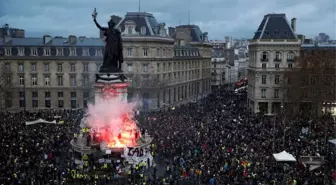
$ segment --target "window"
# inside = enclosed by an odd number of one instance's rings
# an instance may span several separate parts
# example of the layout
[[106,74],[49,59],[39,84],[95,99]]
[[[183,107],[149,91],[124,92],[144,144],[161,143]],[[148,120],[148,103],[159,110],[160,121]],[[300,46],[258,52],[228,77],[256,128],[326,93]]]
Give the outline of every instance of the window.
[[46,56],[50,56],[51,54],[50,49],[46,48],[45,50],[44,48],[44,55]]
[[88,63],[84,63],[83,66],[83,70],[84,72],[88,72],[89,71],[89,67]]
[[279,75],[275,75],[275,84],[279,84],[279,77],[280,79]]
[[38,92],[34,91],[33,93],[32,91],[32,107],[36,108],[37,106],[38,108]]
[[62,72],[63,71],[63,67],[61,63],[58,63],[57,66],[57,72]]
[[100,63],[96,64],[97,73],[99,71],[102,64]]
[[58,100],[58,106],[59,108],[63,108],[64,106],[64,100]]
[[275,64],[275,69],[279,69],[279,64]]
[[7,56],[11,56],[12,54],[12,49],[10,48],[5,48],[5,55]]
[[262,63],[262,68],[265,69],[266,69],[267,65],[268,64]]
[[262,84],[266,84],[266,75],[262,75]]
[[76,92],[71,92],[70,94],[71,98],[70,102],[72,110],[73,108],[74,110],[77,106],[76,96]]
[[8,76],[6,80],[6,85],[11,85],[12,80],[10,76]]
[[63,76],[57,76],[57,82],[58,86],[63,86]]
[[37,78],[36,74],[35,76],[34,74],[32,77],[32,85],[34,86],[38,85]]
[[23,48],[19,48],[18,51],[18,56],[24,56],[25,54],[25,49]]
[[331,78],[328,74],[328,76],[324,76],[324,85],[330,85],[331,83]]
[[157,48],[157,55],[159,58],[160,54],[160,50],[161,49]]
[[128,30],[128,34],[132,34],[132,27],[128,27],[127,30]]
[[10,71],[11,69],[11,65],[8,63],[5,64],[5,69],[6,71]]
[[89,56],[89,49],[83,49],[83,56]]
[[63,98],[64,97],[64,93],[62,92],[58,92],[58,98]]
[[141,27],[141,33],[142,35],[146,35],[146,27]]
[[157,63],[157,72],[160,72],[160,63]]
[[25,107],[25,92],[19,92],[19,106],[21,107]]
[[86,109],[88,105],[89,96],[89,92],[83,92],[83,105]]
[[76,56],[76,49],[74,48],[70,48],[70,56]]
[[261,61],[266,62],[268,61],[268,52],[262,52],[261,59]]
[[75,87],[76,85],[76,76],[70,76],[70,83],[72,87]]
[[50,96],[51,98],[51,93],[49,92],[45,92],[45,107],[50,108],[51,106],[51,101]]
[[37,56],[38,55],[38,51],[37,48],[32,48],[31,51],[31,55],[33,56]]
[[274,98],[279,98],[279,89],[274,89]]
[[87,76],[83,76],[83,81],[82,85],[84,86],[88,86],[89,84],[89,77]]
[[49,72],[50,70],[49,63],[45,63],[44,66],[44,72]]
[[96,49],[96,56],[102,56],[102,50],[100,49]]
[[281,61],[281,53],[280,52],[276,52],[275,55],[274,61],[279,62]]
[[45,86],[50,86],[50,77],[51,76],[47,75],[45,76],[44,77],[44,82]]
[[148,64],[143,64],[143,72],[146,73],[148,72]]
[[19,76],[19,85],[24,85],[25,81],[24,80],[24,76]]
[[292,64],[288,64],[288,68],[292,68],[293,67]]
[[36,72],[37,71],[37,67],[36,63],[32,63],[34,64],[31,64],[31,70],[32,72]]
[[144,48],[143,50],[143,54],[144,56],[148,56],[148,48]]
[[261,98],[266,98],[266,89],[261,89]]
[[133,70],[133,65],[131,64],[127,64],[127,72],[132,72]]
[[127,50],[128,56],[132,56],[132,48],[127,48]]
[[74,64],[70,64],[70,70],[71,72],[75,72],[76,70],[76,65]]
[[293,62],[294,60],[295,54],[293,52],[289,52],[288,54],[287,52],[287,61],[289,62]]
[[23,73],[24,71],[24,64],[20,63],[19,65],[18,63],[18,71],[19,73]]
[[61,48],[57,48],[56,51],[56,55],[59,56],[63,56],[63,49]]
[[64,93],[60,91],[59,93],[58,91],[58,106],[59,108],[63,108],[64,107],[64,103],[63,96],[64,98]]
[[12,98],[13,100],[12,93],[10,92],[6,92],[6,95],[5,106],[8,108],[12,107]]
[[311,79],[311,84],[314,85],[316,84],[316,76],[312,76]]
[[166,56],[166,50],[164,48],[162,51],[162,56]]

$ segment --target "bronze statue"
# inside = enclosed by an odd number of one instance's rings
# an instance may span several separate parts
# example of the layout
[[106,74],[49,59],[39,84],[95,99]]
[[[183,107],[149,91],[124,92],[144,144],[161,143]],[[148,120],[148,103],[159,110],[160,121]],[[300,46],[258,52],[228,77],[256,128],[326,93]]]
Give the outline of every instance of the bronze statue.
[[96,19],[97,15],[96,9],[95,9],[92,15],[93,19],[94,22],[99,29],[104,32],[104,36],[106,37],[105,42],[106,42],[105,47],[104,57],[103,64],[98,72],[107,73],[111,72],[109,73],[121,72],[121,69],[123,61],[123,49],[121,36],[121,32],[117,29],[114,28],[116,24],[115,23],[112,19],[108,22],[108,28],[100,26],[97,21]]

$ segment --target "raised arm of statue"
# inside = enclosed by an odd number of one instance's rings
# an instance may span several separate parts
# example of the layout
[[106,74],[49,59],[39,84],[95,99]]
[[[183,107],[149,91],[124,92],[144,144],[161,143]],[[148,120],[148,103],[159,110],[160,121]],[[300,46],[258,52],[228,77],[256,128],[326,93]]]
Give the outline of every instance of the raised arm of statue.
[[98,13],[97,12],[95,7],[93,14],[92,12],[92,15],[94,22],[99,29],[103,31],[106,31],[108,29],[101,26],[100,25],[97,21],[96,18]]
[[93,19],[95,24],[96,24],[97,28],[98,28],[102,31],[106,31],[107,29],[101,26],[100,25],[95,18]]

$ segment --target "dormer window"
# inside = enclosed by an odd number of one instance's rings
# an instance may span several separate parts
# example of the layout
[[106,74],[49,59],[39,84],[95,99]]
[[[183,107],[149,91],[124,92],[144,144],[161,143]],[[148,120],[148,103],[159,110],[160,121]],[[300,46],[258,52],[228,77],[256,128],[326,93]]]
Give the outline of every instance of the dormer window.
[[132,34],[132,27],[129,26],[127,29],[128,30],[128,34]]
[[18,56],[24,56],[25,54],[25,53],[24,50],[25,52],[24,48],[18,48]]
[[74,48],[70,48],[70,56],[76,56],[76,49]]
[[59,56],[63,56],[63,49],[61,48],[57,48],[56,51],[56,55]]
[[262,62],[266,62],[270,59],[269,58],[268,52],[262,52],[261,59]]
[[5,48],[5,56],[11,56],[12,54],[12,48]]
[[37,48],[32,48],[31,51],[31,55],[33,56],[37,56],[38,55],[38,51]]
[[44,55],[46,56],[50,56],[51,53],[49,48],[45,48],[44,51]]
[[146,27],[141,27],[141,35],[146,35]]
[[102,50],[100,49],[96,49],[96,56],[102,56]]
[[83,49],[83,56],[89,56],[89,49]]

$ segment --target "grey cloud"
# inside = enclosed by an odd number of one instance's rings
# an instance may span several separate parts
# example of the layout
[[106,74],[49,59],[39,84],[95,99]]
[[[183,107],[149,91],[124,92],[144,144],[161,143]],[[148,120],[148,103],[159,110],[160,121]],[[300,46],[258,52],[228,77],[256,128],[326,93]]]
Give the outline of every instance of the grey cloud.
[[[264,0],[175,0],[142,0],[141,7],[142,11],[153,13],[159,22],[164,22],[169,26],[175,26],[180,23],[184,24],[188,24],[188,12],[190,9],[190,16],[191,24],[196,24],[200,26],[202,30],[209,32],[210,39],[223,39],[227,34],[237,38],[251,38],[259,25],[264,15],[268,13],[286,13],[288,18],[297,17],[297,31],[312,38],[320,32],[325,32],[335,39],[335,29],[336,24],[335,15],[335,3],[331,0],[276,0],[272,1]],[[124,16],[126,12],[138,10],[138,0],[97,0],[95,1],[89,0],[0,0],[0,23],[8,23],[13,27],[26,29],[28,36],[40,36],[44,34],[59,35],[66,36],[70,34],[81,35],[85,35],[91,37],[98,37],[98,32],[93,24],[91,16],[92,11],[96,6],[98,13],[98,21],[105,25],[110,15],[115,14],[120,16]]]

